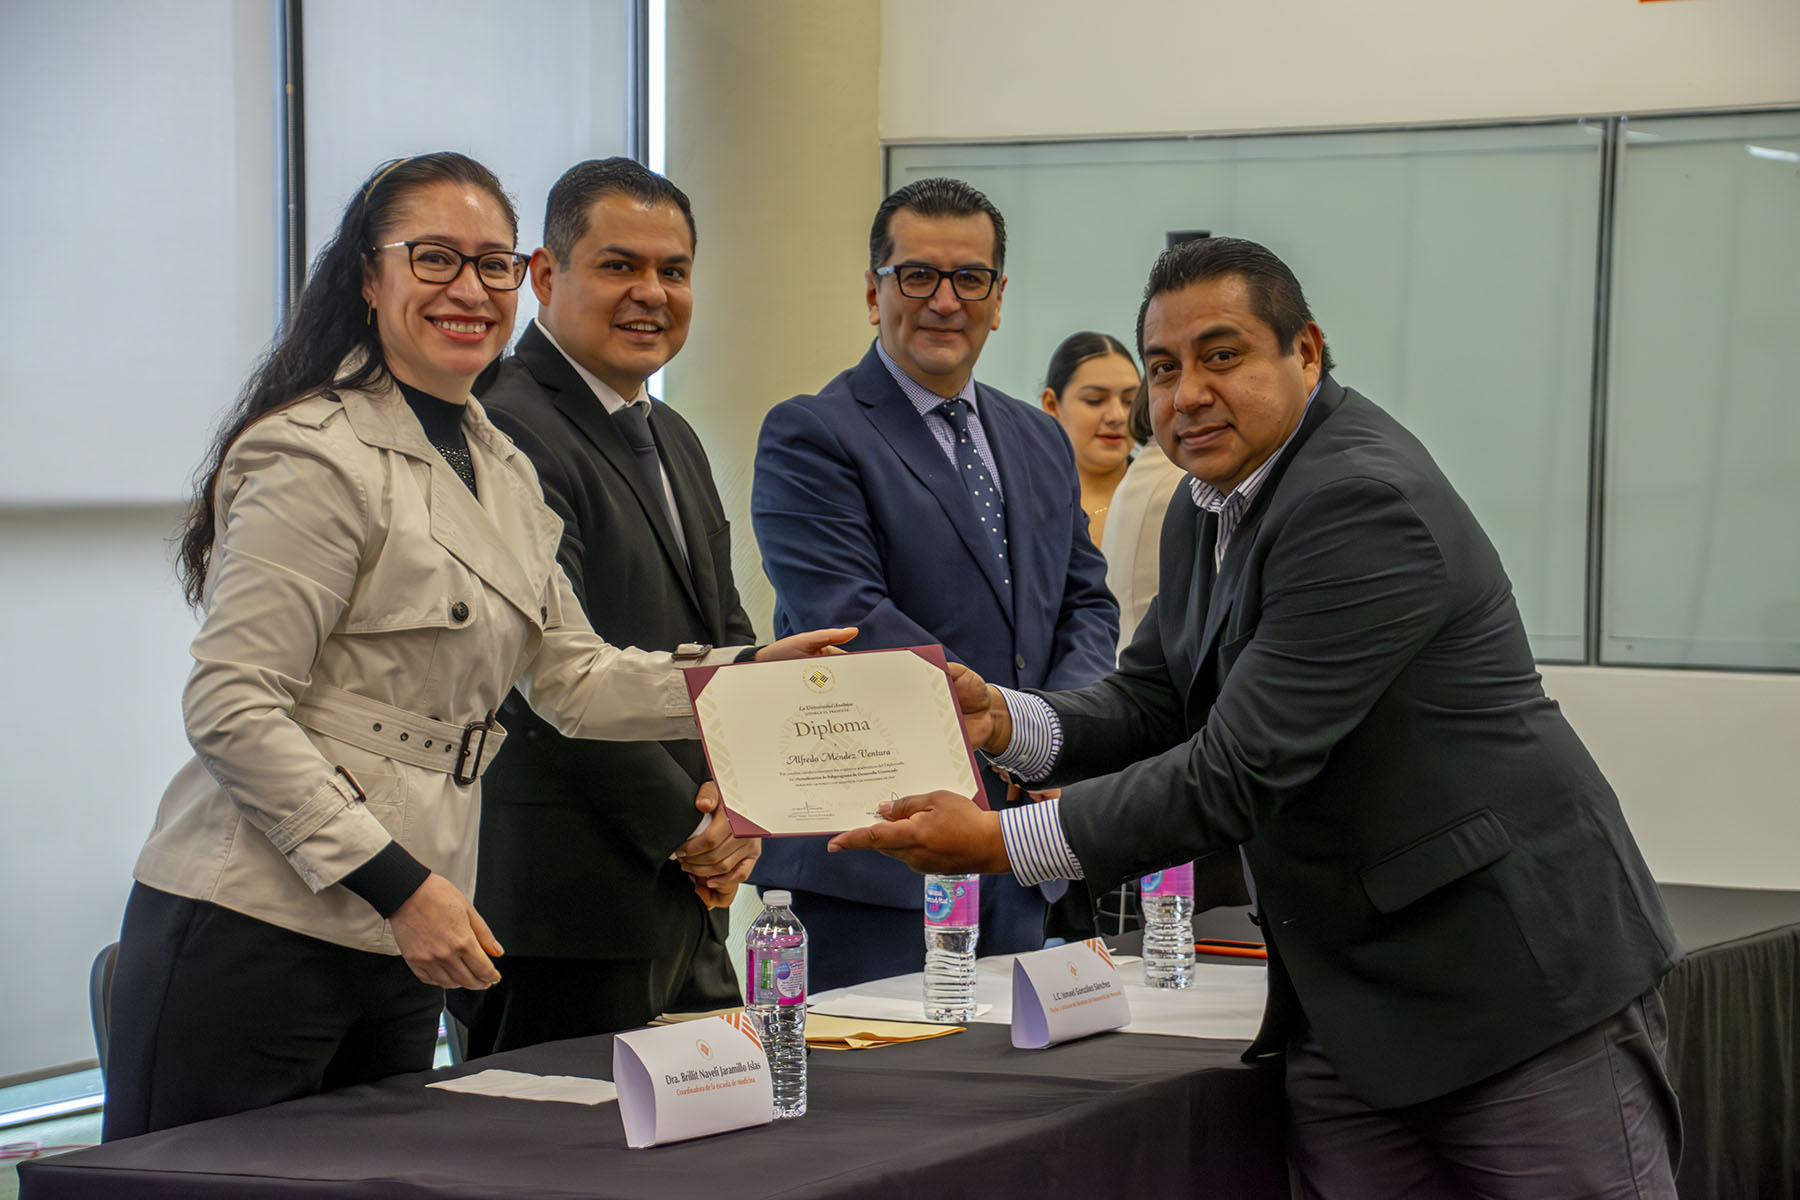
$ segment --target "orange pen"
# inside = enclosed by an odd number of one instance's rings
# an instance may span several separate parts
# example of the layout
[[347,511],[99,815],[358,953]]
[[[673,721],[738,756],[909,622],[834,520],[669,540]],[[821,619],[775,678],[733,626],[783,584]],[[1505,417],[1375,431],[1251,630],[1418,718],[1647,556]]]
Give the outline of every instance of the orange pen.
[[1234,941],[1219,939],[1208,939],[1195,942],[1195,948],[1197,953],[1219,956],[1267,959],[1266,945],[1261,943]]

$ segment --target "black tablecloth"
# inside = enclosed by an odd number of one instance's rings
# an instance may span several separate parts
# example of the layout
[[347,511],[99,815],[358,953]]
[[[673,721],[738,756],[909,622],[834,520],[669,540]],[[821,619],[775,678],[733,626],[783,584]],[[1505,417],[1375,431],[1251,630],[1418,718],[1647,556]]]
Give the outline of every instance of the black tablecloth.
[[813,1051],[807,1117],[650,1150],[626,1150],[617,1104],[586,1106],[499,1099],[426,1089],[424,1082],[488,1068],[611,1077],[611,1038],[580,1039],[492,1057],[466,1067],[403,1077],[28,1163],[21,1170],[22,1200],[104,1197],[359,1198],[653,1198],[904,1198],[1094,1196],[1286,1197],[1280,1069],[1240,1063],[1241,1043],[1115,1033],[1037,1052],[1014,1050],[1004,1026],[976,1025],[958,1035],[867,1051]]
[[1739,1197],[1771,1200],[1800,1198],[1800,893],[1662,885],[1663,896],[1689,956],[1661,986],[1670,1021],[1669,1070],[1681,1104],[1685,1141],[1677,1188],[1686,1200],[1724,1200]]
[[[1242,1043],[1113,1033],[1042,1051],[1014,1051],[1005,1027],[976,1025],[963,1034],[880,1050],[813,1053],[808,1117],[643,1152],[626,1150],[617,1108],[501,1100],[426,1089],[425,1082],[486,1068],[611,1077],[610,1038],[555,1043],[425,1075],[408,1076],[20,1165],[21,1200],[72,1200],[91,1197],[424,1198],[502,1196],[732,1200],[736,1198],[1039,1197],[1043,1195],[1285,1197],[1280,1067],[1239,1063]],[[1664,885],[1663,893],[1689,956],[1663,984],[1671,1028],[1670,1067],[1682,1105],[1686,1142],[1678,1182],[1685,1200],[1800,1197],[1800,893]],[[1242,913],[1216,912],[1198,919],[1206,936],[1243,936]]]

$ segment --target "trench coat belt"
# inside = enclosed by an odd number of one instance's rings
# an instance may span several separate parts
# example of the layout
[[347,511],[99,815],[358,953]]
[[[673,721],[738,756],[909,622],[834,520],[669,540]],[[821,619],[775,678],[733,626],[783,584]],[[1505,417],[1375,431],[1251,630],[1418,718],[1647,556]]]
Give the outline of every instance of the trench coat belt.
[[484,771],[505,742],[506,732],[491,716],[460,725],[433,719],[335,687],[320,684],[311,688],[293,710],[292,720],[311,731],[400,762],[453,775],[459,783],[470,783]]

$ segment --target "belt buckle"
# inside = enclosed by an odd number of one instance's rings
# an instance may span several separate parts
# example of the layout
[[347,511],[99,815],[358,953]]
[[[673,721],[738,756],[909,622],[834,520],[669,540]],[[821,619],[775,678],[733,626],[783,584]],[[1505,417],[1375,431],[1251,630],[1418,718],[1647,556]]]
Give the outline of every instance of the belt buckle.
[[[495,713],[490,712],[486,718],[469,722],[463,730],[453,778],[457,784],[465,786],[472,784],[479,776],[488,732],[494,723]],[[473,761],[470,765],[471,751],[471,738],[478,732],[480,736],[473,749]]]

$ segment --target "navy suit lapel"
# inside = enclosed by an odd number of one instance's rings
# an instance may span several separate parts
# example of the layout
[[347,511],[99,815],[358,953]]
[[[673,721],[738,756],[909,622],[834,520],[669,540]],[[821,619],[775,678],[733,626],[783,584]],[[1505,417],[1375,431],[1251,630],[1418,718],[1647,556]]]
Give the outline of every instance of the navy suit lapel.
[[[1010,624],[1012,617],[1012,589],[997,563],[990,561],[987,536],[981,529],[968,491],[957,477],[951,463],[922,418],[872,348],[852,373],[852,389],[874,427],[889,444],[900,461],[932,495],[990,585]],[[1018,544],[1009,531],[1009,551]],[[984,430],[989,428],[983,411]]]
[[699,603],[693,580],[659,498],[650,496],[635,467],[635,453],[626,443],[598,398],[564,355],[546,338],[534,322],[521,338],[515,352],[541,387],[552,394],[553,403],[618,474],[622,487],[632,495],[670,563],[670,567],[698,609]]

